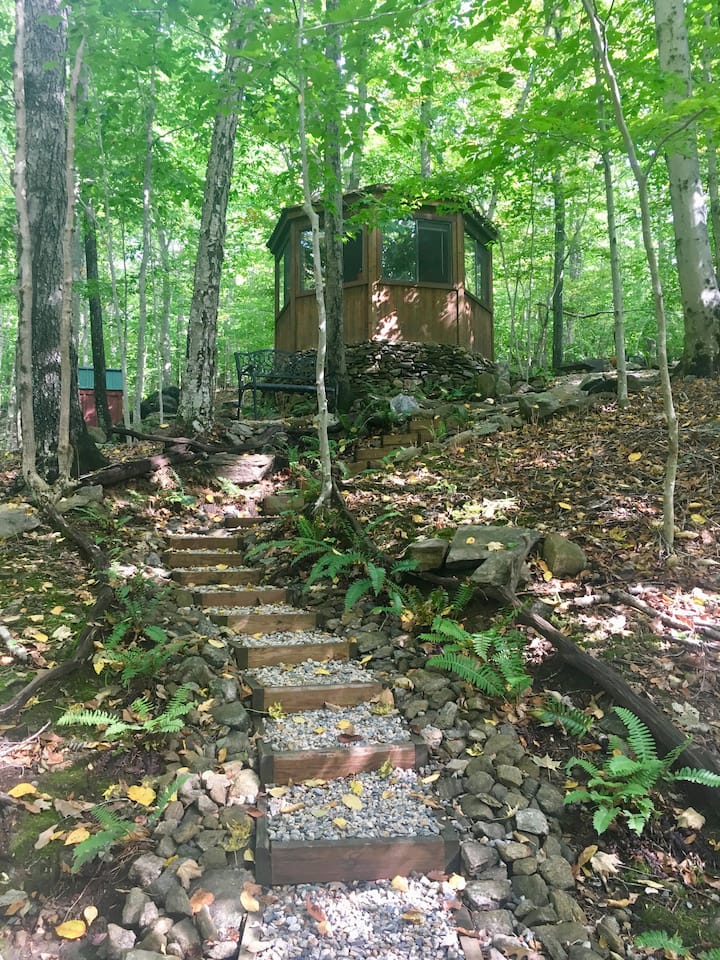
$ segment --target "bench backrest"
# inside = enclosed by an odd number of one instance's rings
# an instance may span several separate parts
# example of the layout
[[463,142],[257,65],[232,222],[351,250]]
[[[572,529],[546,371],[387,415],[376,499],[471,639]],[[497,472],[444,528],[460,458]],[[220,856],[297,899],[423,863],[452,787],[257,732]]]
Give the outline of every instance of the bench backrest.
[[266,349],[254,351],[238,351],[234,354],[239,383],[254,382],[258,383],[267,380],[281,382],[314,384],[316,375],[316,357],[314,352],[295,353],[287,351]]

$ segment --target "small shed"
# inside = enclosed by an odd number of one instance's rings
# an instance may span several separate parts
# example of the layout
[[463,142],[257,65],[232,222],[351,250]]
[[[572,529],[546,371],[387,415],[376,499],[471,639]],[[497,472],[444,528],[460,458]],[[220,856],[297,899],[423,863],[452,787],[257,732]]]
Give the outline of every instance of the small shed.
[[[344,249],[344,334],[347,345],[374,340],[451,344],[492,359],[494,355],[492,278],[492,244],[497,234],[489,220],[455,200],[424,200],[399,214],[380,214],[378,205],[391,189],[386,186],[373,186],[344,195],[346,230]],[[275,258],[275,348],[293,351],[315,348],[317,340],[317,318],[310,224],[300,205],[284,209],[267,244]],[[359,211],[368,210],[365,221]]]
[[[81,408],[85,422],[87,426],[98,426],[94,389],[94,369],[90,367],[78,367],[78,388]],[[112,424],[122,423],[123,382],[121,369],[106,368],[106,384],[107,398]]]

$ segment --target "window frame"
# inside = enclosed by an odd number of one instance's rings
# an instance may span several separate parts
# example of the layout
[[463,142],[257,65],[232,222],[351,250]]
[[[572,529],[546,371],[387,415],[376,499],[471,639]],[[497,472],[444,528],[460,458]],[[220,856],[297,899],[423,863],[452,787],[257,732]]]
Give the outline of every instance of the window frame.
[[[382,224],[380,230],[380,282],[391,284],[395,283],[446,288],[453,288],[453,221],[449,219],[427,216],[397,217]],[[411,269],[403,276],[389,277],[385,268],[385,248],[389,227],[401,224],[413,225],[413,238],[414,262]],[[422,254],[423,240],[433,234],[440,238],[442,249],[443,275],[444,279],[428,279],[427,274],[433,260]]]
[[[486,242],[472,225],[465,221],[463,229],[463,284],[466,293],[483,305],[489,308],[491,300],[490,277],[491,262],[490,251]],[[473,269],[474,275],[472,287],[469,283],[467,268],[468,260],[467,240],[471,240],[474,246],[473,253]],[[477,276],[478,271],[480,275],[479,293],[478,291]]]

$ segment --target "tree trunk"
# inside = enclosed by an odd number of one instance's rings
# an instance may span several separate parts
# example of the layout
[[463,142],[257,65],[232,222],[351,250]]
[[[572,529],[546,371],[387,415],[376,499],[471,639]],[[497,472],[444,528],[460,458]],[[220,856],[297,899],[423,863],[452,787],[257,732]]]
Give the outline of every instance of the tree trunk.
[[[337,408],[346,411],[350,404],[350,386],[346,362],[344,330],[343,249],[344,224],[343,217],[342,148],[340,140],[340,103],[338,99],[341,87],[342,47],[339,29],[330,16],[327,36],[326,57],[334,64],[336,82],[334,96],[328,97],[327,106],[328,117],[325,129],[325,247],[326,261],[325,284],[325,302],[327,322],[327,369],[331,378],[338,385]],[[326,13],[331,14],[338,9],[338,0],[326,0]]]
[[172,370],[170,340],[170,317],[172,305],[172,287],[170,275],[170,267],[169,246],[164,228],[158,224],[158,242],[162,279],[160,326],[158,337],[159,371],[159,389],[162,393],[163,386],[172,383]]
[[[669,180],[678,274],[684,315],[685,341],[683,362],[685,371],[702,376],[720,374],[720,293],[711,254],[707,224],[707,208],[700,175],[696,135],[692,126],[684,125],[670,141],[666,156]],[[669,113],[673,113],[682,101],[692,96],[691,63],[683,0],[654,0],[655,26],[660,68],[665,77],[665,103]]]
[[[717,141],[713,125],[706,125],[704,130],[707,143],[707,163],[708,191],[710,199],[710,217],[712,228],[712,240],[716,277],[720,269],[720,192],[718,168]],[[703,43],[703,71],[705,83],[708,89],[712,89],[713,81],[712,61],[714,53],[708,41]],[[718,20],[716,11],[715,18],[709,13],[705,13],[704,22],[706,36],[712,36]]]
[[[238,118],[238,108],[244,92],[237,87],[242,60],[235,52],[227,54],[221,83],[225,93],[215,117],[206,175],[198,250],[196,259],[193,292],[188,321],[186,362],[178,414],[182,420],[201,429],[208,429],[213,422],[216,362],[217,318],[225,246],[227,206],[234,162],[234,149]],[[229,41],[235,51],[245,45],[245,39],[239,42],[231,34],[239,27],[240,7],[236,6]],[[241,6],[248,10],[254,9],[254,0],[245,0]]]
[[563,362],[564,344],[564,316],[563,312],[564,272],[566,253],[566,217],[564,188],[562,171],[558,163],[553,171],[554,231],[553,286],[551,302],[552,306],[552,366],[555,371],[559,370]]
[[84,242],[92,351],[92,360],[94,375],[94,396],[98,422],[107,437],[111,436],[112,424],[107,398],[106,377],[106,364],[102,308],[99,286],[99,276],[97,254],[96,220],[92,205],[88,204],[85,209],[84,222]]
[[152,234],[152,211],[151,202],[153,146],[154,135],[153,130],[155,107],[155,82],[153,73],[150,83],[146,120],[145,154],[142,205],[143,212],[142,223],[142,253],[138,279],[139,307],[137,335],[136,378],[133,411],[133,425],[139,428],[141,421],[141,406],[143,397],[147,354],[146,344],[147,322],[147,279],[151,256]]
[[[28,255],[24,245],[30,243],[31,296],[30,303],[32,354],[32,400],[35,456],[38,473],[48,482],[54,482],[59,476],[58,453],[59,431],[58,412],[61,407],[60,330],[64,283],[63,237],[67,216],[65,97],[66,20],[63,6],[56,0],[25,0],[24,9],[26,14],[23,57],[24,67],[24,140],[27,146],[25,176],[27,229],[19,228],[20,290],[27,291],[27,280],[22,267]],[[80,409],[77,387],[77,364],[74,346],[70,343],[69,426],[74,453],[72,468],[75,474],[105,462],[87,434]],[[23,291],[20,306],[21,316],[27,316],[28,302]],[[22,139],[18,131],[18,147]]]

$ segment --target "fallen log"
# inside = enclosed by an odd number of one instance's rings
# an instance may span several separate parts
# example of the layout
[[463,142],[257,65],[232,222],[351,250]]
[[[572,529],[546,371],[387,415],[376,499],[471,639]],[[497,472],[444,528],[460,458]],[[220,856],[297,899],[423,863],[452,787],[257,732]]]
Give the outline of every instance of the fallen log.
[[[660,753],[665,754],[688,741],[688,736],[673,724],[664,710],[654,704],[650,699],[635,692],[613,667],[580,649],[573,641],[558,630],[543,617],[529,610],[520,608],[515,600],[517,622],[532,628],[550,642],[565,663],[586,675],[606,691],[616,703],[629,709],[647,726],[656,742]],[[720,776],[720,757],[691,741],[679,756],[678,765],[708,770]],[[713,799],[717,801],[717,791],[713,791]],[[707,797],[708,791],[702,791]]]
[[97,485],[110,486],[148,474],[163,467],[178,463],[188,462],[205,457],[204,452],[192,451],[186,445],[166,450],[163,454],[118,463],[83,476],[78,481],[78,486]]

